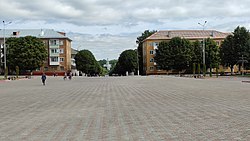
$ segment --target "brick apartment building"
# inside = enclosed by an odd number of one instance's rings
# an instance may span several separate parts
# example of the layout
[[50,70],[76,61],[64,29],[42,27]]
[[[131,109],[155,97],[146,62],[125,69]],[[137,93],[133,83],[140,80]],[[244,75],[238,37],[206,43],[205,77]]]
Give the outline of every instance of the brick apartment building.
[[225,33],[213,30],[168,30],[164,31],[159,31],[155,33],[149,37],[144,40],[143,45],[143,70],[144,74],[148,75],[157,74],[165,74],[169,73],[167,71],[158,69],[156,62],[154,61],[155,53],[155,48],[156,50],[160,42],[165,41],[169,41],[174,37],[179,37],[184,38],[192,42],[197,41],[197,40],[202,42],[203,38],[208,38],[212,39],[216,42],[218,46],[221,46],[222,42],[230,33]]
[[[54,31],[53,29],[6,29],[5,32],[5,36],[3,30],[0,30],[0,41],[1,47],[3,47],[4,39],[4,35],[6,39],[10,37],[17,37],[33,36],[41,39],[46,47],[48,52],[48,56],[46,60],[41,68],[37,68],[37,70],[33,71],[33,74],[40,74],[43,72],[48,73],[46,74],[51,74],[55,72],[57,73],[64,74],[65,71],[70,71],[71,69],[71,42],[72,40],[67,37],[65,33],[61,32]],[[0,62],[2,63],[1,66],[4,62]]]

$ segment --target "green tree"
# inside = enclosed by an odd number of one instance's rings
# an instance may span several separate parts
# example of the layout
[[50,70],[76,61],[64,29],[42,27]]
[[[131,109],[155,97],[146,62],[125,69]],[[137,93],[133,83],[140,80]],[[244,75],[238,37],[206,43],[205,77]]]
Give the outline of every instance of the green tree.
[[96,60],[93,54],[88,50],[82,50],[78,52],[75,57],[76,67],[79,70],[88,75],[94,76],[95,75],[99,75],[101,72],[101,67],[97,61]]
[[134,50],[126,50],[122,52],[114,69],[113,73],[121,75],[125,75],[127,71],[129,73],[134,72],[138,69],[137,60],[137,52]]
[[107,61],[104,59],[103,60],[99,60],[98,62],[102,68],[103,66],[104,68],[104,64],[105,65]]
[[172,49],[173,53],[172,54],[174,57],[173,68],[180,71],[186,69],[188,69],[189,65],[189,64],[191,61],[191,49],[192,47],[190,41],[185,39],[181,39],[180,37],[175,37],[170,40],[169,45]]
[[238,26],[231,35],[227,36],[223,43],[221,47],[221,51],[220,53],[222,61],[222,65],[226,66],[231,68],[231,75],[233,72],[233,66],[237,64],[240,59],[240,58],[242,55],[247,58],[250,59],[250,35],[248,30],[244,27],[240,27]]
[[206,43],[205,52],[206,50],[205,54],[206,52],[205,60],[206,58],[206,68],[209,68],[210,70],[210,75],[212,71],[212,68],[216,68],[220,61],[220,50],[218,46],[216,45],[216,41],[215,43],[212,39],[208,38],[205,43]]
[[175,37],[171,39],[169,43],[165,42],[160,43],[156,52],[155,60],[157,64],[162,68],[160,69],[165,69],[167,70],[172,69],[180,71],[186,69],[188,69],[191,62],[191,55],[192,47],[191,42],[185,39],[181,39],[180,37]]
[[[195,72],[196,68],[198,72],[199,75],[200,73],[198,67],[202,62],[202,49],[200,41],[196,40],[198,41],[196,41],[192,43],[191,54],[192,58],[191,61],[193,65],[193,72]],[[197,65],[197,68],[196,67]]]
[[7,56],[7,64],[9,67],[9,69],[13,70],[17,69],[16,68],[17,65],[21,71],[25,71],[29,70],[31,71],[36,69],[42,66],[47,57],[47,51],[42,41],[39,39],[35,37],[29,36],[25,36],[27,37],[13,38],[15,37],[9,38],[7,39],[6,44],[8,45],[7,48],[8,55]]
[[112,59],[114,60],[110,60],[109,62],[111,66],[111,71],[113,69],[118,61],[117,59]]
[[137,37],[137,38],[136,42],[138,46],[137,48],[138,52],[139,66],[139,73],[142,74],[143,74],[143,41],[150,36],[156,32],[158,32],[154,30],[152,31],[146,30],[140,35],[142,36]]
[[198,64],[198,63],[202,63],[202,49],[200,41],[196,40],[198,41],[193,42],[192,45],[192,52],[191,50],[192,58],[192,62]]
[[171,51],[172,51],[170,45],[169,47],[169,42],[162,41],[164,42],[160,42],[158,46],[158,49],[156,49],[156,53],[155,58],[154,56],[155,61],[160,68],[165,70],[169,70],[173,69],[172,66],[173,66],[174,58],[174,57]]

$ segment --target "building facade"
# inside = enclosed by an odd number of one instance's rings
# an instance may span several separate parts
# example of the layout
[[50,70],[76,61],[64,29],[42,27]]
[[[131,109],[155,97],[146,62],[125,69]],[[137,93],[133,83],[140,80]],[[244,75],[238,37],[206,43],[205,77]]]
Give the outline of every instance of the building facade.
[[[0,33],[0,41],[1,47],[3,47],[4,41],[4,36],[7,41],[7,38],[14,37],[18,38],[19,37],[32,36],[41,39],[45,46],[48,52],[48,55],[42,67],[37,69],[33,71],[33,74],[40,74],[43,72],[48,73],[46,74],[59,73],[64,74],[64,72],[69,71],[71,71],[71,42],[72,40],[67,37],[65,33],[61,32],[54,31],[53,29],[6,29],[5,32],[1,30]],[[1,62],[2,64],[5,62]]]
[[143,41],[143,70],[144,74],[148,75],[161,74],[166,74],[171,73],[171,71],[161,70],[159,68],[154,60],[156,50],[160,42],[165,41],[169,41],[173,38],[175,37],[179,37],[184,38],[192,42],[197,41],[197,40],[202,42],[204,38],[208,38],[212,39],[216,42],[218,46],[221,46],[222,42],[230,33],[225,33],[213,30],[167,30],[163,31],[159,31],[147,38]]

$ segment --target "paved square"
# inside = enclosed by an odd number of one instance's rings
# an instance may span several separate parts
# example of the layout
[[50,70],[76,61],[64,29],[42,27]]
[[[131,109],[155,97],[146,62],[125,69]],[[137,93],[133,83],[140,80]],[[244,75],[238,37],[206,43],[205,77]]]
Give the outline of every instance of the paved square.
[[64,81],[62,77],[48,77],[46,86],[42,86],[40,77],[36,77],[29,80],[22,80],[7,82],[0,81],[0,140],[3,141],[72,141],[86,141],[90,140],[117,141],[125,140],[134,141],[143,140],[148,141],[187,140],[195,141],[206,140],[250,140],[250,83],[242,83],[240,80],[232,78],[216,79],[200,79],[184,78],[161,76],[149,76],[145,77],[103,77],[97,78],[75,77],[71,80]]

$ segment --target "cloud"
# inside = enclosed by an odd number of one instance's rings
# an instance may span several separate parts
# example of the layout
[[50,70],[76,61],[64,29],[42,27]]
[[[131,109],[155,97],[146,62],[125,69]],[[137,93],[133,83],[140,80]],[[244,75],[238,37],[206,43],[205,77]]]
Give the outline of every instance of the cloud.
[[68,33],[69,38],[73,39],[72,46],[72,47],[78,50],[88,49],[89,50],[93,53],[97,60],[106,59],[106,58],[113,59],[118,59],[119,56],[122,51],[129,49],[136,49],[136,44],[135,42],[138,35],[138,33],[125,34],[121,35],[103,34],[99,34],[93,35],[89,34],[73,33]]
[[56,20],[59,22],[66,22],[79,25],[108,25],[121,24],[129,22],[135,24],[139,22],[156,22],[162,19],[178,19],[180,18],[187,19],[191,17],[195,18],[212,17],[220,15],[226,17],[237,17],[246,16],[250,15],[250,10],[247,6],[250,5],[250,1],[242,0],[239,2],[235,0],[229,0],[225,1],[221,0],[211,0],[213,1],[201,0],[197,1],[193,0],[158,0],[157,2],[153,1],[137,0],[138,1],[130,0],[123,1],[119,0],[91,0],[87,1],[73,0],[70,1],[66,0],[43,0],[42,2],[37,0],[32,1],[24,0],[13,0],[10,2],[6,0],[0,0],[1,4],[0,8],[1,12],[0,14],[2,18],[11,18],[19,20],[23,19],[26,20]]
[[48,28],[69,33],[70,38],[73,40],[72,45],[74,48],[87,49],[91,50],[98,59],[108,58],[112,59],[117,58],[122,51],[128,49],[135,48],[136,37],[146,30],[167,30],[190,29],[202,29],[202,27],[196,23],[207,21],[205,29],[212,29],[227,32],[231,32],[238,26],[244,26],[249,29],[250,27],[250,0],[244,0],[239,1],[235,0],[163,0],[159,0],[155,1],[151,0],[45,0],[41,1],[37,0],[0,0],[0,20],[11,21],[13,22],[5,28]]

